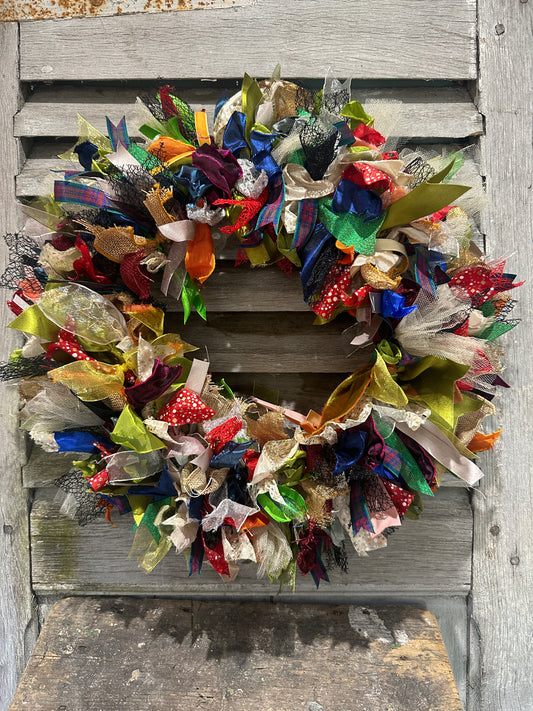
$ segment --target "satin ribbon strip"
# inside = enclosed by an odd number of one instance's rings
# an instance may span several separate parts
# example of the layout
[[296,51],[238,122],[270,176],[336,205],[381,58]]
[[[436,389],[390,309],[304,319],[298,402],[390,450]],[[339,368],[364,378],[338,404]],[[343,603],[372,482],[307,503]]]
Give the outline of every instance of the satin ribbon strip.
[[121,144],[126,149],[128,149],[131,143],[127,130],[125,116],[123,116],[117,125],[113,124],[107,116],[106,121],[108,134],[111,145],[114,151],[120,148]]
[[192,365],[185,385],[186,388],[198,394],[201,394],[205,381],[209,371],[209,362],[197,359],[193,359]]
[[194,239],[195,231],[195,222],[190,220],[184,220],[163,225],[160,225],[158,229],[164,237],[174,242],[171,247],[167,256],[168,262],[165,267],[161,283],[161,290],[164,295],[175,295],[178,299],[182,289],[186,273],[184,270],[179,284],[173,284],[173,289],[170,291],[171,282],[178,268],[184,261],[187,251],[187,243]]
[[427,419],[416,431],[411,430],[407,424],[397,422],[396,427],[407,436],[414,440],[422,447],[435,459],[457,476],[472,486],[483,477],[483,472],[472,461],[461,455],[442,431]]

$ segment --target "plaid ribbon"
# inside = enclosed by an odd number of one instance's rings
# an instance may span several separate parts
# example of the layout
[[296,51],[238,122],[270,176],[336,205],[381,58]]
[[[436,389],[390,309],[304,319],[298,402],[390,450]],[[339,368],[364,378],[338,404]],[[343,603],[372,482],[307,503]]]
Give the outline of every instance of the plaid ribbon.
[[296,249],[303,246],[312,232],[316,222],[318,210],[316,199],[305,199],[299,201],[297,221],[292,244],[290,249]]
[[125,148],[129,148],[130,144],[130,141],[126,125],[125,116],[123,116],[117,126],[113,124],[107,116],[106,119],[108,135],[112,147],[115,152],[121,143]]
[[364,529],[374,534],[374,531],[365,501],[360,484],[354,483],[351,488],[350,499],[350,508],[352,529],[354,534],[357,534],[360,529]]
[[436,287],[427,257],[427,249],[416,244],[415,249],[416,260],[415,261],[415,279],[422,289],[436,297]]
[[402,461],[400,456],[398,452],[394,449],[386,445],[385,444],[383,455],[383,464],[385,468],[395,476],[398,476],[400,473],[402,465]]
[[269,189],[269,197],[267,202],[259,214],[255,229],[259,230],[267,225],[272,224],[277,233],[278,229],[283,205],[285,197],[285,190],[283,180],[281,176],[277,176]]
[[57,202],[80,204],[96,208],[113,208],[113,203],[109,197],[101,190],[69,181],[55,181],[54,186],[54,197]]

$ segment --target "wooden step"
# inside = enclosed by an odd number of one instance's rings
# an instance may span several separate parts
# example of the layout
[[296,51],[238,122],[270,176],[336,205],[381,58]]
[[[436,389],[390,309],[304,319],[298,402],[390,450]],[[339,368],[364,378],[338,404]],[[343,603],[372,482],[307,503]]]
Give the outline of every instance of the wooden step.
[[461,705],[436,619],[427,610],[405,606],[304,605],[255,602],[214,602],[92,597],[63,599],[54,606],[47,619],[9,711],[22,711],[26,709],[82,711],[167,711],[171,709],[203,711],[364,711],[368,709],[387,709],[391,711],[461,711]]

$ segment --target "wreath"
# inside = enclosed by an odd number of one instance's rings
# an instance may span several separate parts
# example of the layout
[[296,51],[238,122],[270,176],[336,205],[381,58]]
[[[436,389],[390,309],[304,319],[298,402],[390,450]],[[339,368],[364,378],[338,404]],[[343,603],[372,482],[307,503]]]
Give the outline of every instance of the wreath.
[[[235,579],[242,561],[253,561],[273,581],[294,586],[296,571],[313,576],[317,587],[332,564],[346,570],[345,540],[361,555],[386,545],[388,534],[406,518],[419,518],[425,496],[433,496],[446,471],[472,485],[483,475],[474,461],[477,452],[491,448],[501,432],[483,433],[480,423],[495,412],[493,396],[504,383],[497,338],[513,327],[511,290],[517,286],[502,260],[487,261],[476,243],[476,226],[465,210],[468,188],[451,180],[468,171],[468,157],[461,151],[431,156],[420,150],[402,149],[374,129],[374,119],[350,94],[350,83],[327,79],[320,92],[282,80],[278,75],[259,83],[245,74],[240,92],[218,103],[211,135],[205,111],[194,111],[167,85],[137,101],[145,143],[130,140],[124,118],[116,126],[107,118],[107,137],[80,118],[80,138],[63,157],[70,162],[51,197],[34,199],[23,207],[31,225],[45,225],[46,234],[6,235],[12,258],[1,285],[17,289],[8,303],[16,318],[9,326],[25,333],[26,341],[2,367],[2,378],[19,380],[21,426],[45,451],[72,454],[72,469],[54,482],[66,495],[64,508],[84,524],[103,514],[110,521],[131,511],[134,521],[133,551],[149,573],[172,548],[185,554],[190,574],[200,571],[205,558],[225,580]],[[175,333],[164,331],[165,309],[157,293],[182,301],[185,322],[193,310],[206,319],[202,290],[215,267],[215,243],[225,237],[239,245],[239,258],[257,267],[275,263],[299,273],[303,296],[319,325],[340,317],[349,319],[358,368],[331,393],[321,412],[298,413],[269,402],[235,395],[225,381],[213,382],[207,362],[190,356],[196,349]]]

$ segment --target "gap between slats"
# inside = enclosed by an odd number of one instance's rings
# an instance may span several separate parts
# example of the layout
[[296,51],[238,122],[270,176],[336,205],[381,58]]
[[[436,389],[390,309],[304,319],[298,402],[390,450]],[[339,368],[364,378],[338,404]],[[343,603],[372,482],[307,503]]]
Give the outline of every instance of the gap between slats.
[[[77,137],[77,113],[81,115],[99,130],[106,131],[105,114],[116,122],[125,114],[131,137],[140,137],[135,119],[136,98],[159,85],[114,86],[90,85],[81,87],[75,84],[49,86],[38,84],[28,95],[25,104],[15,118],[14,131],[16,136],[39,137]],[[394,135],[431,139],[455,139],[479,135],[482,131],[482,119],[464,86],[436,87],[430,85],[423,87],[369,89],[352,88],[352,96],[364,105],[371,101],[400,102],[397,109],[397,121],[393,130]],[[180,82],[173,83],[177,94],[195,110],[206,109],[209,125],[212,126],[215,106],[226,88],[228,98],[240,88],[240,80],[228,81],[199,88],[180,88]],[[321,88],[321,82],[314,82],[317,89]]]

